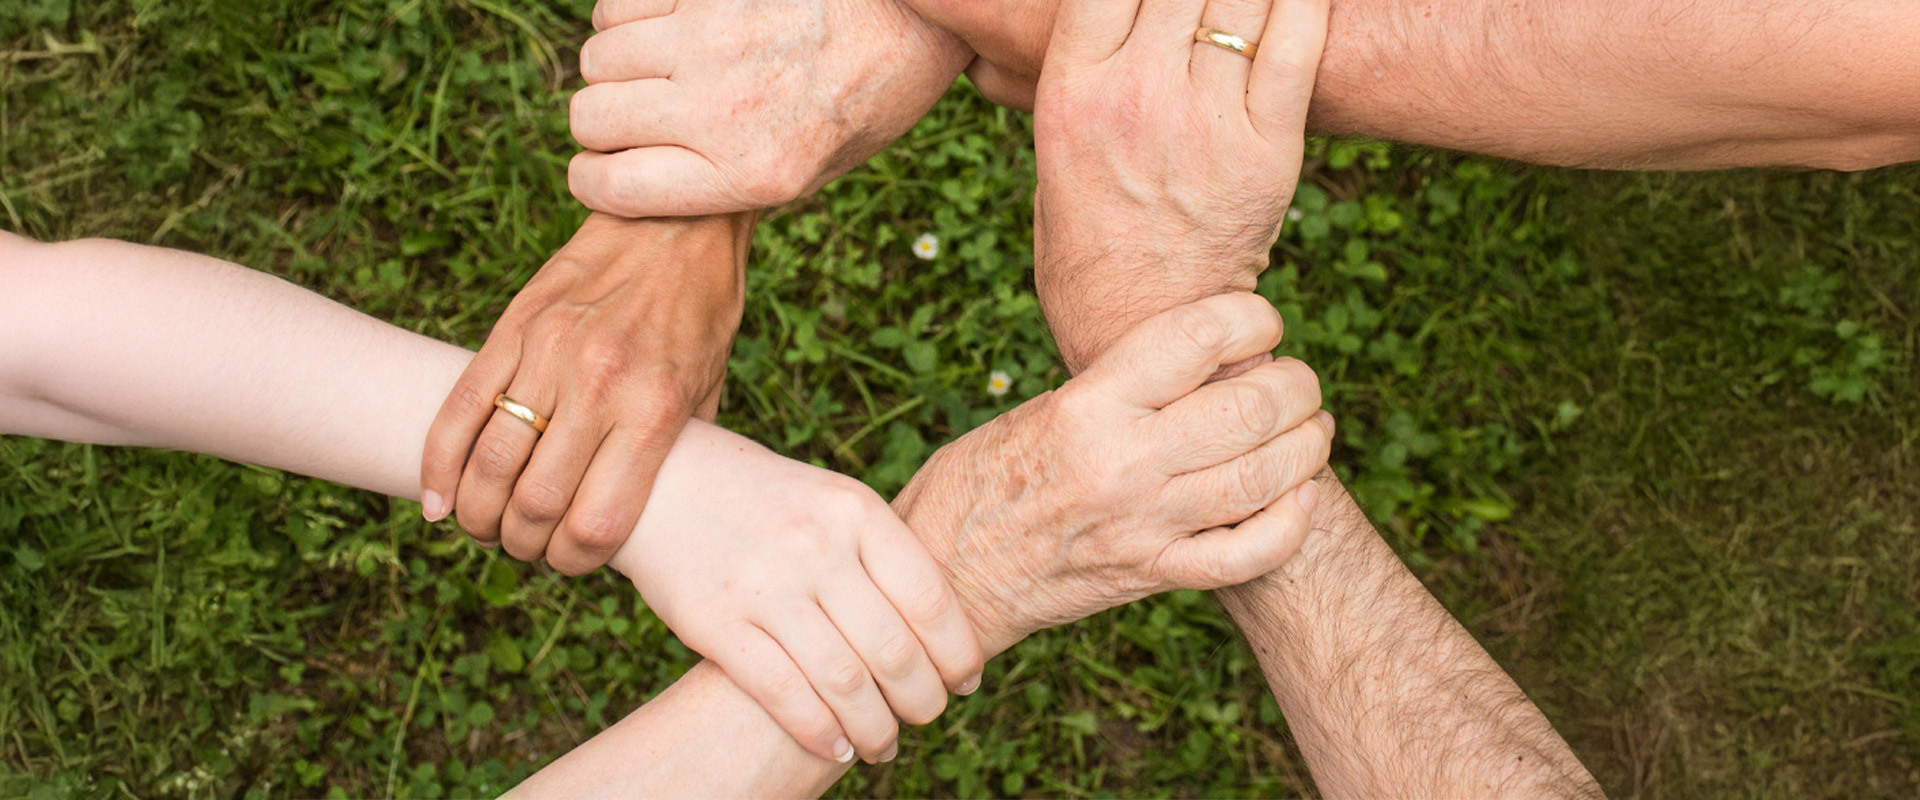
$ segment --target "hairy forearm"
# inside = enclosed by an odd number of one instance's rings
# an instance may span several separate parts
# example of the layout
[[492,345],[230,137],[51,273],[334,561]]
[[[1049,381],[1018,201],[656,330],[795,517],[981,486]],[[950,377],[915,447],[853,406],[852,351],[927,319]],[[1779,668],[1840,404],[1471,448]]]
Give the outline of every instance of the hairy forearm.
[[1609,0],[1516,4],[1479,0],[1437,7],[1422,0],[1337,0],[1313,110],[1314,127],[1325,132],[1374,136],[1544,163],[1609,168],[1711,168],[1771,165],[1864,168],[1920,158],[1920,61],[1912,57],[1913,42],[1920,41],[1920,7],[1903,0],[1845,0],[1833,3],[1783,3],[1766,0],[1671,3],[1658,0]]
[[[1655,0],[1574,0],[1517,4],[1484,0],[1335,0],[1312,108],[1311,127],[1318,132],[1389,139],[1547,164],[1630,169],[1704,169],[1743,166],[1794,166],[1858,169],[1920,159],[1920,60],[1910,55],[1920,36],[1920,6],[1904,0],[1845,0],[1828,3],[1787,3],[1765,0],[1672,3]],[[950,28],[1006,71],[1029,80],[1038,74],[1059,0],[913,0],[931,21]]]
[[1217,593],[1250,642],[1322,793],[1331,796],[1390,797],[1599,797],[1598,786],[1540,711],[1502,669],[1400,561],[1329,472],[1324,474],[1314,534],[1299,554],[1275,574]]

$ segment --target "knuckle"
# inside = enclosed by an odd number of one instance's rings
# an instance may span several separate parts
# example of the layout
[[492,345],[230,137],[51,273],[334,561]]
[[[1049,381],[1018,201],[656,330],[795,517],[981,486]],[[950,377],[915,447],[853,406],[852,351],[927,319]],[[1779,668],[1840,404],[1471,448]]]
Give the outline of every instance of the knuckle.
[[1260,504],[1269,495],[1278,474],[1271,466],[1258,458],[1247,458],[1235,471],[1235,500],[1242,504]]
[[826,665],[818,678],[819,688],[836,697],[850,697],[860,691],[870,680],[869,674],[863,665],[851,659],[841,659]]
[[1174,334],[1183,343],[1198,351],[1211,352],[1223,345],[1228,335],[1227,326],[1218,316],[1192,306],[1184,306],[1174,311],[1169,321]]
[[563,535],[582,549],[592,552],[604,552],[616,549],[624,543],[631,531],[625,529],[624,519],[612,509],[601,507],[587,507],[574,510],[567,518],[562,527]]
[[[761,690],[772,703],[797,703],[813,692],[812,688],[802,675],[790,669],[769,670],[759,681]],[[830,714],[803,714],[807,721],[820,726],[822,730],[833,724]]]
[[1252,436],[1258,436],[1272,430],[1277,423],[1280,415],[1280,404],[1278,398],[1263,386],[1253,382],[1241,382],[1234,387],[1228,399],[1231,420],[1237,431]]
[[570,492],[544,479],[522,478],[511,500],[514,511],[527,521],[538,524],[549,524],[558,520],[565,512]]
[[579,367],[589,382],[605,385],[615,382],[628,372],[634,360],[634,351],[630,345],[616,337],[608,336],[595,336],[581,343],[578,358]]
[[454,387],[451,395],[452,405],[459,413],[478,414],[492,409],[493,395],[482,391],[478,386],[466,380],[463,380]]
[[473,455],[473,465],[477,476],[484,480],[492,482],[502,482],[510,480],[518,474],[521,464],[522,454],[520,448],[500,436],[483,436],[476,444]]
[[944,581],[924,582],[914,587],[908,596],[899,601],[902,606],[898,609],[907,620],[927,621],[939,618],[950,610],[954,601]]
[[890,635],[878,644],[873,654],[874,661],[873,667],[878,675],[891,679],[901,679],[912,673],[918,662],[921,651],[919,641],[906,631],[899,631]]

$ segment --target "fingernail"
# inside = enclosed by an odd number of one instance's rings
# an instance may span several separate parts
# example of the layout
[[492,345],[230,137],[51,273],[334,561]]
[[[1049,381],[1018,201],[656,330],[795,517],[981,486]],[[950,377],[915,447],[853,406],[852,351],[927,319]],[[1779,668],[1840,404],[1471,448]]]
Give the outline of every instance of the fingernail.
[[842,737],[836,741],[833,750],[835,755],[835,759],[838,763],[845,764],[851,762],[855,755],[853,747],[847,738]]
[[1336,424],[1333,416],[1328,412],[1324,410],[1319,410],[1313,418],[1317,421],[1325,428],[1330,437],[1336,432]]
[[422,499],[423,515],[430,522],[438,522],[444,519],[448,514],[447,501],[443,496],[432,490],[423,491]]
[[879,763],[885,763],[890,762],[897,757],[899,748],[897,741],[890,745],[888,749],[879,759]]
[[957,694],[964,696],[969,696],[973,694],[980,688],[983,678],[982,674],[977,673],[964,682],[960,686],[957,690]]
[[474,543],[481,548],[491,550],[499,547],[499,542],[497,541],[488,542],[475,539]]
[[1296,500],[1305,513],[1311,515],[1317,505],[1320,490],[1314,482],[1310,481],[1301,486],[1296,492]]

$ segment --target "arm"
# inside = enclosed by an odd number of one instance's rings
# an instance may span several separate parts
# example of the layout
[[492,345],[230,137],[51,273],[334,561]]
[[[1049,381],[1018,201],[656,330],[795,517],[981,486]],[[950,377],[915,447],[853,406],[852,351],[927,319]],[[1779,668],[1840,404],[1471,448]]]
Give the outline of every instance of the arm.
[[[888,595],[910,618],[969,621],[991,653],[1001,651],[1028,633],[1168,588],[1225,586],[1271,570],[1300,548],[1313,502],[1301,484],[1324,463],[1331,436],[1312,371],[1287,360],[1199,389],[1218,366],[1273,347],[1280,320],[1261,300],[1244,295],[1215,299],[1158,318],[1117,350],[1114,362],[943,448],[896,502],[946,575],[915,576],[910,561],[862,549],[916,588],[908,600]],[[472,354],[372,320],[280,280],[204,257],[111,241],[42,245],[0,232],[0,294],[15,305],[1,320],[0,431],[78,440],[188,449],[302,472],[403,497],[415,491],[414,467],[434,407]],[[538,793],[751,796],[817,794],[847,767],[824,756],[816,735],[804,749],[742,684],[707,661],[648,706],[534,779]],[[638,584],[690,520],[714,527],[767,499],[738,492],[774,484],[799,493],[792,503],[774,503],[781,540],[804,540],[819,524],[805,508],[844,505],[849,489],[806,468],[767,475],[763,448],[710,425],[695,421],[685,428],[663,465],[639,527],[610,563]],[[863,519],[857,512],[830,520],[842,528],[899,525],[893,513]],[[758,543],[799,574],[814,568],[776,545]],[[813,694],[798,672],[780,677],[790,690]],[[665,619],[675,597],[647,597]],[[1190,495],[1212,498],[1202,505],[1170,502]]]
[[[287,469],[403,497],[413,497],[423,439],[435,408],[473,354],[373,320],[278,279],[203,256],[102,240],[43,246],[0,233],[0,294],[11,307],[0,319],[0,431],[84,441],[183,449]],[[843,476],[780,458],[758,444],[698,421],[680,430],[654,484],[646,512],[611,561],[687,646],[713,659],[807,749],[826,758],[880,760],[898,734],[894,711],[918,725],[942,712],[948,691],[977,681],[981,656],[974,632],[933,559],[873,490]]]
[[1330,472],[1321,479],[1324,495],[1316,517],[1316,533],[1296,558],[1266,577],[1216,593],[1249,640],[1321,792],[1332,797],[1602,797],[1600,788],[1546,718],[1493,659],[1403,565]]
[[[1279,362],[1231,380],[1197,388],[1219,366],[1271,346],[1276,331],[1271,309],[1250,294],[1212,299],[1150,320],[1115,348],[1114,358],[939,450],[893,504],[943,565],[990,654],[1001,652],[1034,630],[1067,622],[1171,586],[1217,586],[1240,582],[1267,564],[1281,563],[1300,547],[1298,526],[1315,501],[1294,487],[1322,462],[1331,421],[1312,413],[1318,388],[1299,362]],[[816,796],[845,770],[800,752],[717,672],[702,665],[648,704],[538,773],[515,791],[528,796]],[[1172,479],[1170,457],[1209,444],[1219,465]],[[1219,337],[1188,348],[1174,331],[1220,322]],[[1209,498],[1203,503],[1177,503],[1175,496]],[[1167,405],[1149,413],[1139,403]]]
[[[1920,61],[1911,57],[1913,42],[1920,41],[1920,6],[1899,0],[1787,3],[1751,0],[1674,3],[1657,0],[1575,0],[1519,3],[1475,0],[1438,4],[1421,0],[1336,0],[1311,114],[1314,131],[1383,138],[1546,164],[1620,169],[1706,169],[1740,166],[1791,166],[1861,169],[1920,159]],[[1027,107],[1061,0],[907,0],[929,21],[954,32],[980,53],[972,74],[994,99]]]

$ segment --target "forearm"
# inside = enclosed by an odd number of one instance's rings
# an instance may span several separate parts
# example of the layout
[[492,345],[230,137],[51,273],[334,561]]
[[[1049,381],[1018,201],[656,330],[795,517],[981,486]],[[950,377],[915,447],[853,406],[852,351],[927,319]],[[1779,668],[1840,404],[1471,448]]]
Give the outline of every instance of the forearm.
[[[1847,0],[1837,3],[1784,3],[1750,0],[1674,4],[1655,0],[1580,0],[1518,4],[1476,0],[1437,4],[1416,0],[1335,0],[1312,108],[1311,128],[1317,132],[1388,139],[1547,164],[1631,169],[1705,169],[1739,166],[1798,166],[1856,169],[1920,159],[1920,62],[1910,55],[1920,36],[1920,7],[1904,0]],[[1057,0],[914,0],[926,17],[957,32],[983,55],[1016,74],[1035,77],[1049,41]]]
[[1492,658],[1403,565],[1337,481],[1326,472],[1313,535],[1296,558],[1265,578],[1217,593],[1251,644],[1322,794],[1329,796],[1396,797],[1599,797],[1598,786],[1544,716]]
[[[0,432],[104,443],[176,448],[281,468],[400,497],[415,497],[421,446],[433,413],[473,353],[374,320],[279,279],[203,256],[107,241],[43,245],[0,239],[0,291],[19,312],[0,320],[0,339],[31,358],[0,363]],[[717,668],[703,663],[648,705],[540,773],[528,787],[535,796],[601,793],[617,796],[814,796],[844,772],[845,766],[811,756]],[[751,442],[697,420],[681,433],[648,501],[649,514],[700,500],[700,486],[724,472],[728,453]],[[624,547],[611,564],[626,573],[639,555]]]
[[639,796],[678,797],[817,797],[849,768],[808,754],[716,666],[703,661],[648,703],[543,769],[511,792],[514,797],[625,798]]

